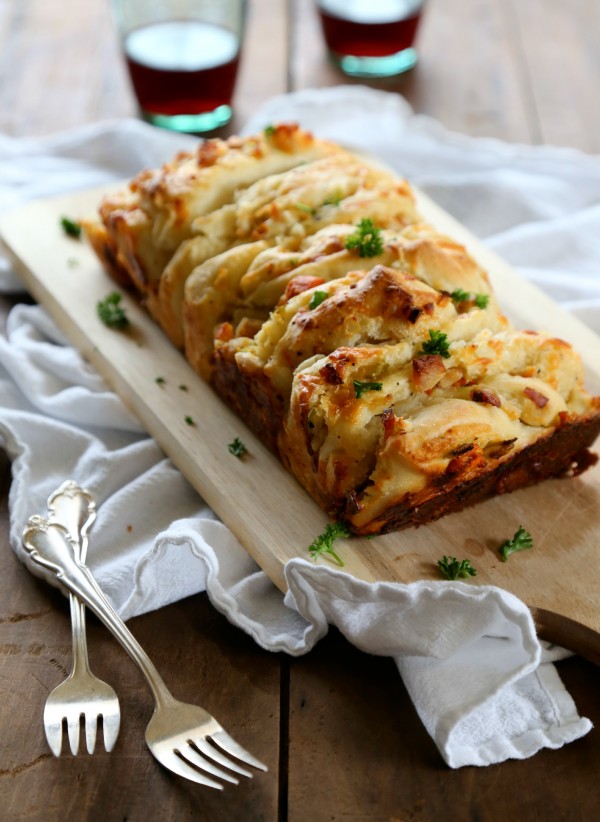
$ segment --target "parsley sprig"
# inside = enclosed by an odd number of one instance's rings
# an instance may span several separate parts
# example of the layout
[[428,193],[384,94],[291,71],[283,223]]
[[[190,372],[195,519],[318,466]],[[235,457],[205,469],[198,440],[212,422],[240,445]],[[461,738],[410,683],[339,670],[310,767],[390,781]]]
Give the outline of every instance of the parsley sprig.
[[485,309],[489,302],[489,295],[481,293],[471,293],[459,288],[451,293],[451,298],[455,303],[468,302],[472,301],[479,309]]
[[350,532],[348,528],[344,523],[336,522],[331,522],[326,525],[324,532],[317,537],[307,549],[312,559],[316,561],[319,556],[326,554],[330,555],[335,562],[340,566],[344,566],[344,562],[335,551],[333,547],[334,541],[339,538],[346,538],[350,537]]
[[356,399],[360,399],[363,393],[367,391],[378,391],[382,390],[383,383],[379,382],[371,382],[355,380],[353,382],[355,393]]
[[124,309],[120,304],[122,296],[119,292],[113,292],[97,303],[97,313],[101,321],[107,326],[118,330],[122,330],[129,326],[130,322],[126,314]]
[[476,576],[477,572],[469,559],[458,560],[454,557],[444,555],[437,563],[438,568],[443,577],[449,580],[455,580],[459,578],[465,578],[471,576]]
[[435,329],[429,329],[429,340],[424,341],[422,345],[422,351],[426,354],[437,354],[445,358],[450,358],[449,343],[446,333]]
[[239,458],[243,457],[247,452],[247,447],[239,437],[236,437],[232,442],[228,444],[228,449],[230,453]]
[[373,221],[369,218],[364,218],[359,221],[355,232],[347,237],[345,247],[348,250],[357,249],[360,257],[373,257],[382,254],[383,250],[383,240],[381,230],[374,225]]
[[530,533],[521,526],[519,526],[512,539],[505,541],[500,547],[500,553],[502,560],[506,562],[511,554],[519,551],[531,549],[533,546],[533,539]]
[[60,222],[65,234],[75,239],[80,239],[82,232],[82,227],[78,222],[71,219],[65,216],[62,216]]
[[329,295],[326,291],[318,290],[313,293],[309,303],[309,309],[312,310],[319,306]]

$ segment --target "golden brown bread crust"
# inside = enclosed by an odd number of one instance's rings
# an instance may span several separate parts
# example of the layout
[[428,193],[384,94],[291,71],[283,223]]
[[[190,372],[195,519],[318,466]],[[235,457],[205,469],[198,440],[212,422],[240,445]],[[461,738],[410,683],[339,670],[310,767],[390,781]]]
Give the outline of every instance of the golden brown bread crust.
[[[345,519],[354,533],[371,534],[422,524],[481,500],[548,478],[580,473],[597,459],[588,450],[600,431],[600,400],[585,393],[581,360],[566,342],[545,335],[515,330],[500,311],[486,274],[464,247],[421,221],[408,184],[333,145],[320,142],[295,127],[284,125],[257,137],[205,142],[196,154],[183,154],[161,169],[140,173],[127,191],[106,199],[100,207],[101,223],[86,225],[88,237],[103,264],[120,284],[133,286],[174,343],[182,348],[194,368],[282,460],[319,504],[333,516]],[[377,239],[368,253],[353,240],[365,218]]]
[[281,431],[286,405],[286,398],[273,390],[271,383],[260,371],[253,374],[241,372],[236,362],[235,353],[231,348],[224,347],[215,351],[215,367],[212,373],[211,384],[219,395],[272,452],[279,455],[278,440]]
[[384,515],[364,528],[352,526],[358,503],[351,495],[341,510],[331,511],[332,516],[345,519],[354,533],[361,534],[385,533],[412,526],[425,524],[495,496],[533,485],[545,480],[577,476],[597,463],[599,457],[589,450],[600,433],[600,409],[585,418],[566,421],[539,440],[526,447],[511,459],[494,465],[489,465],[485,471],[474,472],[473,476],[451,474],[442,482],[419,495],[409,496],[401,503],[392,506],[386,510]]

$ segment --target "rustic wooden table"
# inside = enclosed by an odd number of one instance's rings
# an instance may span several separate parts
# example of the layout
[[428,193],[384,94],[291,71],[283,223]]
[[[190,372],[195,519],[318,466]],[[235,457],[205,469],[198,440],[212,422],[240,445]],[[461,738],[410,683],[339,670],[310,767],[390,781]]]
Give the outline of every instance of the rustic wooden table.
[[[56,759],[50,754],[43,735],[41,712],[47,694],[65,674],[71,661],[68,610],[62,597],[29,575],[17,561],[9,545],[7,504],[11,473],[8,458],[0,451],[0,812],[1,820],[66,818],[110,821],[155,819],[260,820],[452,820],[541,819],[586,820],[599,817],[600,732],[596,731],[558,751],[543,751],[531,759],[485,768],[447,769],[420,722],[390,659],[368,657],[347,644],[334,630],[304,659],[266,653],[224,619],[202,594],[131,621],[131,627],[180,699],[203,703],[270,767],[269,773],[220,794],[172,777],[149,756],[142,735],[152,709],[150,694],[122,651],[93,618],[89,627],[93,668],[111,683],[119,683],[124,718],[121,736],[114,753]],[[599,63],[600,5],[594,0],[429,0],[419,39],[420,63],[411,74],[378,86],[405,95],[419,113],[431,114],[453,130],[527,143],[553,143],[600,153]],[[104,0],[0,1],[0,132],[19,137],[35,136],[97,120],[135,115],[135,108]],[[272,95],[296,89],[347,82],[327,61],[311,0],[253,0],[236,102],[235,130],[260,103]],[[582,715],[600,725],[600,669],[579,657],[561,663],[558,668]],[[0,327],[15,300],[0,297]]]

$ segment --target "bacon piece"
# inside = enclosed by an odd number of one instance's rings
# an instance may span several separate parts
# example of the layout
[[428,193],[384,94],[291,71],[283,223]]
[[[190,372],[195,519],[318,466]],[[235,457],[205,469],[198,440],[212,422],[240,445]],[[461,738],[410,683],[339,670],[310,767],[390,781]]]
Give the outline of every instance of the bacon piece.
[[329,362],[318,371],[325,382],[331,385],[338,385],[343,383],[343,379],[338,370],[335,363]]
[[322,278],[308,275],[298,275],[288,282],[282,302],[285,303],[299,294],[311,288],[321,285],[325,282]]
[[413,381],[418,390],[424,392],[431,390],[440,380],[442,376],[447,373],[441,356],[437,354],[429,354],[417,357],[412,362],[412,373]]
[[232,324],[229,322],[225,322],[216,326],[214,332],[214,339],[223,342],[227,342],[234,338],[234,332]]
[[473,389],[471,392],[471,399],[475,402],[491,405],[497,407],[501,407],[501,402],[497,394],[490,389]]
[[547,397],[529,386],[524,389],[524,393],[536,406],[540,408],[544,408],[547,404],[549,400]]

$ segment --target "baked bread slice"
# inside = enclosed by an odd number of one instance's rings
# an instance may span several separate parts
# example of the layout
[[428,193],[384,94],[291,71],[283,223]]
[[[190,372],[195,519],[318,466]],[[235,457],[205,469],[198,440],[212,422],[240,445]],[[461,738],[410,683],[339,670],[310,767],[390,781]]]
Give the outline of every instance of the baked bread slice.
[[[297,248],[300,243],[326,226],[356,222],[366,211],[382,227],[401,228],[419,219],[409,185],[341,150],[338,154],[303,164],[287,172],[271,175],[238,192],[231,203],[194,221],[192,227],[193,236],[181,245],[162,274],[159,285],[157,318],[172,341],[181,348],[184,343],[182,305],[187,281],[206,260],[244,243],[262,240],[272,245],[285,243],[289,251]],[[204,281],[204,272],[200,272],[199,278]]]
[[585,392],[581,359],[567,343],[546,334],[516,330],[502,314],[486,273],[463,246],[422,221],[408,183],[340,147],[317,140],[293,126],[282,125],[252,138],[205,142],[196,155],[182,155],[159,170],[141,173],[126,191],[102,202],[99,223],[86,226],[91,242],[111,274],[121,282],[132,284],[173,342],[183,348],[188,361],[281,459],[320,505],[356,533],[373,534],[427,522],[465,505],[548,478],[580,473],[597,460],[589,450],[600,431],[600,400]]
[[105,198],[99,206],[100,222],[89,222],[84,225],[89,240],[111,276],[120,283],[132,286],[148,304],[150,312],[160,314],[156,295],[159,281],[168,262],[184,240],[192,236],[192,225],[195,219],[214,212],[231,201],[236,193],[260,179],[317,159],[341,153],[341,148],[329,142],[316,139],[313,135],[294,124],[282,124],[247,138],[233,137],[226,140],[214,139],[201,142],[195,152],[182,152],[158,169],[142,171],[127,187]]

